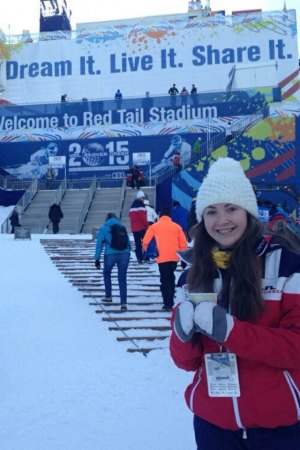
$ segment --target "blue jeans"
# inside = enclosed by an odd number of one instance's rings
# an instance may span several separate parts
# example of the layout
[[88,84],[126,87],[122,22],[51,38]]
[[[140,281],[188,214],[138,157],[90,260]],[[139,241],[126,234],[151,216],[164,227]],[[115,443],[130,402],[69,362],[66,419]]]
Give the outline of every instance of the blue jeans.
[[262,428],[250,428],[246,430],[247,438],[244,439],[242,430],[233,431],[220,428],[194,415],[194,429],[197,446],[197,450],[300,450],[300,427],[299,423],[291,426],[283,426],[272,429]]
[[116,253],[114,254],[104,254],[104,267],[103,271],[105,290],[106,297],[111,297],[112,295],[111,273],[113,268],[116,263],[118,272],[118,280],[120,295],[120,300],[121,304],[127,304],[127,278],[126,280],[127,273],[127,269],[129,264],[130,254],[128,253]]

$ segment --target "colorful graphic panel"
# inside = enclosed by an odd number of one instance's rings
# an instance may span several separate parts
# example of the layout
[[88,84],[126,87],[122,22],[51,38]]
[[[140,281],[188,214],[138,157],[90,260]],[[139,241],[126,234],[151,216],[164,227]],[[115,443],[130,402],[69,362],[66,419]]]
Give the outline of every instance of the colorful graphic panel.
[[294,206],[290,208],[293,210],[300,196],[299,162],[299,145],[296,138],[296,131],[299,127],[299,120],[291,117],[282,119],[275,119],[267,118],[251,128],[241,136],[214,151],[208,156],[201,158],[198,163],[181,172],[173,180],[173,198],[180,200],[183,206],[189,208],[192,198],[196,195],[201,182],[208,171],[209,166],[218,158],[228,156],[240,161],[243,168],[256,189],[258,197],[262,200],[270,200],[280,203],[286,202]]

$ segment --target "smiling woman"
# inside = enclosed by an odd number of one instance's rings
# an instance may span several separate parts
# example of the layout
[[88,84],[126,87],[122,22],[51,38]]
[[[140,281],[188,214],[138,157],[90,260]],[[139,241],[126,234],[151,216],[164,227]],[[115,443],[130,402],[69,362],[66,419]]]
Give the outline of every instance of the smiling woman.
[[[173,315],[170,345],[171,354],[177,366],[188,371],[195,371],[194,379],[185,392],[189,408],[194,412],[194,429],[198,450],[218,450],[222,441],[222,449],[227,450],[248,448],[252,450],[256,448],[255,442],[263,440],[263,447],[275,450],[300,448],[300,429],[298,423],[299,418],[300,366],[297,356],[300,343],[300,255],[296,247],[282,240],[280,235],[264,235],[264,225],[259,221],[255,194],[239,162],[229,158],[219,158],[210,168],[199,190],[196,203],[198,224],[195,228],[191,268],[179,277],[178,285],[182,288],[185,301],[178,305]],[[202,301],[196,305],[192,302],[191,293],[201,296]],[[217,296],[217,303],[210,301],[213,294]]]
[[203,214],[203,218],[207,233],[219,244],[220,248],[228,248],[233,247],[236,242],[241,238],[245,231],[247,226],[247,215],[246,210],[235,205],[221,203],[206,208]]

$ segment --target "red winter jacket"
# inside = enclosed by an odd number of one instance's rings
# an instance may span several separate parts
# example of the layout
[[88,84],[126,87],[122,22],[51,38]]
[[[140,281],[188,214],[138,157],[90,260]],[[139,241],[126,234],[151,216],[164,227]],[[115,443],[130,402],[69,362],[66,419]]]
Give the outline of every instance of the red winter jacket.
[[[235,353],[237,357],[241,396],[237,398],[212,398],[208,396],[206,371],[204,363],[204,354],[220,351],[220,345],[206,336],[199,334],[199,340],[196,345],[182,342],[173,329],[170,342],[171,355],[176,365],[185,370],[195,372],[194,379],[185,392],[186,402],[194,414],[219,427],[232,430],[251,427],[261,427],[270,428],[295,424],[300,420],[300,255],[291,252],[275,244],[271,244],[264,258],[264,272],[262,282],[262,292],[266,307],[262,316],[254,323],[234,319],[234,326],[227,340],[223,345],[223,350]],[[174,322],[174,311],[172,319]]]
[[143,202],[141,199],[135,199],[133,202],[129,211],[129,215],[131,228],[131,231],[134,232],[145,230],[148,228],[147,213],[147,211]]

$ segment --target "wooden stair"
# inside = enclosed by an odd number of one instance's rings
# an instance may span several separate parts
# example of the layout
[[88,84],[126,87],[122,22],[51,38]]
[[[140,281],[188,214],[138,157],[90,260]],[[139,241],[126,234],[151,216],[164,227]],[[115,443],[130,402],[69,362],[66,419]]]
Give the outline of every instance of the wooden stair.
[[160,290],[159,274],[157,264],[150,265],[146,264],[140,265],[135,262],[135,256],[131,258],[127,274],[127,306],[128,310],[124,312],[120,310],[120,303],[115,300],[119,298],[119,292],[116,267],[112,273],[112,294],[114,301],[110,303],[103,303],[97,300],[106,295],[103,282],[102,270],[96,270],[93,257],[96,243],[91,239],[42,239],[41,243],[52,261],[65,278],[81,293],[83,300],[90,299],[89,305],[100,318],[103,323],[108,325],[108,330],[116,335],[116,341],[126,346],[127,352],[147,355],[150,351],[167,349],[171,331],[170,322],[171,313],[162,310],[162,300]]

